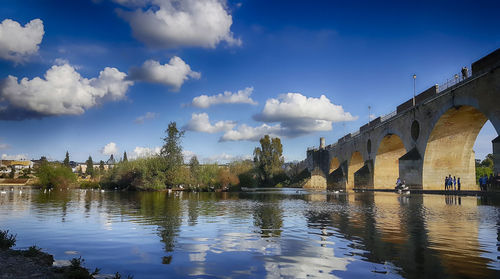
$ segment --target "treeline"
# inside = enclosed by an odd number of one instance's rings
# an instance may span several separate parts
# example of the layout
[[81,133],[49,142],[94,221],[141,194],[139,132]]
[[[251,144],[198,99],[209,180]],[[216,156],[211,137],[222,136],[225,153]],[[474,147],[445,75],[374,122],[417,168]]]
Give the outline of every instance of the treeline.
[[284,164],[282,143],[279,138],[272,138],[267,135],[260,140],[260,147],[256,147],[254,151],[254,160],[240,160],[225,165],[211,164],[200,164],[196,156],[191,157],[189,164],[184,164],[181,142],[184,132],[179,130],[175,122],[171,122],[168,126],[160,153],[150,157],[127,160],[125,154],[123,160],[115,164],[112,168],[105,170],[102,160],[99,168],[94,168],[91,156],[86,163],[87,167],[86,174],[91,179],[83,179],[77,183],[77,175],[73,173],[68,165],[69,161],[68,152],[63,163],[44,163],[36,172],[41,186],[49,188],[66,187],[77,184],[82,188],[96,188],[138,190],[161,190],[175,188],[198,191],[238,190],[242,187],[287,187],[298,185],[310,176],[308,169],[301,171],[298,164]]
[[479,178],[485,175],[489,177],[490,175],[494,174],[494,165],[493,156],[492,154],[488,154],[488,156],[487,154],[484,160],[483,160],[479,163],[476,162],[475,166],[476,168],[476,182],[478,185],[479,181]]
[[279,138],[271,138],[267,135],[260,140],[261,146],[254,149],[254,160],[242,160],[233,162],[226,165],[210,164],[201,165],[196,156],[192,157],[187,165],[183,164],[182,151],[180,143],[183,133],[177,129],[175,122],[169,124],[167,131],[167,137],[163,139],[164,144],[159,155],[128,161],[121,161],[101,177],[100,184],[103,188],[116,189],[143,190],[160,190],[172,188],[182,188],[186,190],[200,191],[221,190],[238,190],[242,187],[275,187],[292,186],[309,177],[307,170],[300,172],[296,170],[297,166],[289,164],[289,168],[284,168],[284,162],[282,154],[282,145]]

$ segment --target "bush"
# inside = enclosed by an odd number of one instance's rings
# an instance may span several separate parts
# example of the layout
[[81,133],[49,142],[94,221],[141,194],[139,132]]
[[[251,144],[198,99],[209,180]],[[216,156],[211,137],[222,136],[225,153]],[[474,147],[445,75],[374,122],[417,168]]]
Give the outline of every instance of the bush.
[[15,245],[16,241],[16,235],[10,234],[9,235],[9,230],[1,231],[0,229],[0,249],[4,250],[9,249]]
[[58,163],[43,163],[37,171],[37,176],[39,180],[39,185],[44,188],[64,188],[76,185],[77,178],[70,168],[64,166]]

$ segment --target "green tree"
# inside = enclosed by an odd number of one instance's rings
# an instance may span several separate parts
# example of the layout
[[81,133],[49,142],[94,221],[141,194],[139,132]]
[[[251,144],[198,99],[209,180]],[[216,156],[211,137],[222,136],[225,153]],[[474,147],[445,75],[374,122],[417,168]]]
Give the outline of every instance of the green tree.
[[480,165],[483,167],[489,168],[493,168],[494,163],[493,162],[493,156],[492,154],[488,154],[485,158],[481,163]]
[[196,156],[193,156],[190,160],[189,165],[190,171],[192,176],[196,182],[197,183],[199,182],[200,166],[199,162]]
[[282,154],[283,149],[282,146],[281,141],[278,137],[270,139],[269,135],[265,135],[260,141],[261,147],[255,148],[254,153],[254,162],[263,183],[268,185],[270,184],[274,184],[273,177],[282,172],[281,168],[284,162]]
[[9,175],[9,178],[14,178],[15,176],[15,167],[13,166],[11,166],[11,171]]
[[100,172],[103,173],[105,169],[104,162],[105,161],[101,160],[99,166]]
[[39,180],[39,184],[44,188],[57,188],[59,187],[64,188],[76,185],[76,175],[68,168],[58,163],[51,163],[45,162],[39,167],[36,174]]
[[94,168],[93,161],[91,156],[89,156],[88,160],[86,162],[86,166],[87,166],[86,170],[86,174],[89,175],[93,175],[94,173]]
[[70,167],[70,164],[69,153],[67,150],[65,157],[64,162],[63,160],[63,165],[66,167]]
[[128,162],[127,154],[125,150],[123,157],[123,162]]
[[164,159],[165,163],[166,183],[172,185],[176,179],[175,180],[176,173],[183,164],[183,159],[181,143],[181,139],[185,132],[177,129],[176,122],[170,122],[166,131],[167,135],[165,138],[163,138],[164,143],[161,150],[160,155]]

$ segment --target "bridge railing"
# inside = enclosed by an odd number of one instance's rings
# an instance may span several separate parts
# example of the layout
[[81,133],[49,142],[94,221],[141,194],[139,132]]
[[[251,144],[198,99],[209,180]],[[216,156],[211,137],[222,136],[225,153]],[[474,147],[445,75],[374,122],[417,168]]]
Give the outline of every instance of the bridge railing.
[[467,77],[463,77],[461,73],[452,74],[454,75],[453,76],[449,78],[445,79],[447,80],[443,82],[438,85],[438,93],[440,93],[451,87],[464,81],[472,77],[471,68],[472,67],[468,67],[469,70],[468,75]]
[[384,122],[389,119],[397,115],[397,110],[395,110],[381,117],[381,122]]

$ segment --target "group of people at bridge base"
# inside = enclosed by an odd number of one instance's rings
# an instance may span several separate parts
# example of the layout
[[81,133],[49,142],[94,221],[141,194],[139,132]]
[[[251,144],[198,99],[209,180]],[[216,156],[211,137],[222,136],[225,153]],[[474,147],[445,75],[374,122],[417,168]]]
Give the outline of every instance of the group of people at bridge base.
[[490,174],[489,178],[486,174],[479,178],[479,182],[480,190],[483,191],[487,191],[488,189],[492,189],[493,187],[497,187],[500,185],[499,181],[500,177],[500,175],[497,175],[497,177],[494,177],[493,174]]
[[461,181],[459,176],[458,179],[454,176],[452,178],[451,173],[449,176],[445,177],[445,191],[449,190],[456,191],[460,191],[461,187]]

